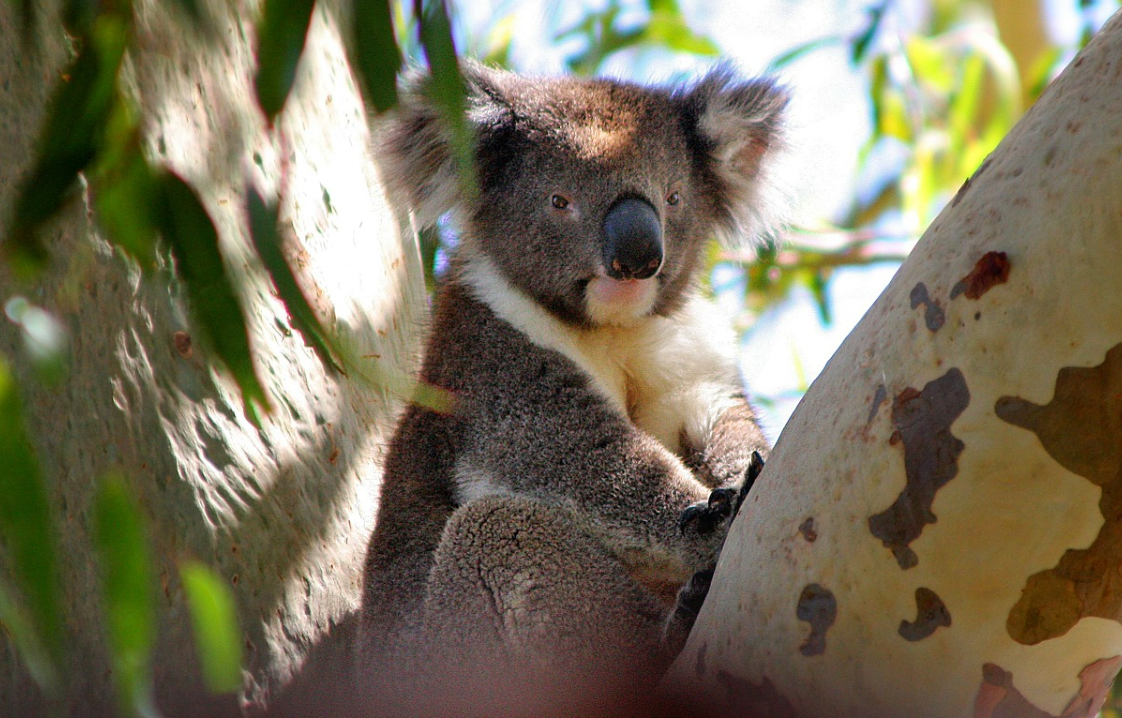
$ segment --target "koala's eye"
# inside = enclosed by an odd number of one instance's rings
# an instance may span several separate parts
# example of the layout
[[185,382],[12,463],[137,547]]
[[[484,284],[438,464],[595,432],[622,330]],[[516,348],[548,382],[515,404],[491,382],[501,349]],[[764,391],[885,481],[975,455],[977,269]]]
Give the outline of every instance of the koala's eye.
[[554,208],[560,210],[566,209],[570,203],[566,197],[558,194],[551,195],[551,203]]
[[680,196],[679,192],[675,191],[667,195],[666,200],[666,204],[673,206],[678,205],[680,201]]

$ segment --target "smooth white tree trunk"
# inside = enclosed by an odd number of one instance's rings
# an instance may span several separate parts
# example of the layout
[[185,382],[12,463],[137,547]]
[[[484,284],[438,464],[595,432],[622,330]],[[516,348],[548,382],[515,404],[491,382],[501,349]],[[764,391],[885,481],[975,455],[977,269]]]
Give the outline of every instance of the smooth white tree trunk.
[[[48,480],[60,544],[72,679],[61,714],[87,717],[116,714],[102,630],[101,585],[90,542],[91,502],[100,477],[114,468],[125,474],[149,521],[157,563],[160,637],[155,653],[156,698],[166,715],[217,716],[259,712],[319,650],[329,661],[359,600],[365,541],[373,526],[381,454],[397,402],[359,379],[329,373],[293,327],[259,262],[250,254],[244,214],[244,184],[253,180],[267,197],[276,197],[278,179],[288,173],[282,216],[290,222],[296,271],[320,316],[372,365],[409,370],[425,301],[416,246],[386,206],[370,157],[368,123],[343,52],[340,25],[329,3],[319,3],[293,97],[274,129],[267,128],[252,96],[254,2],[210,2],[218,33],[204,42],[170,14],[175,2],[137,2],[138,46],[125,63],[126,85],[146,116],[146,138],[157,161],[178,172],[197,189],[218,227],[228,263],[246,305],[256,367],[274,405],[259,431],[246,420],[237,388],[199,340],[181,287],[166,268],[146,275],[105,241],[85,196],[49,229],[52,265],[45,278],[22,286],[0,267],[0,297],[22,294],[58,317],[69,332],[71,369],[61,387],[42,387],[24,363],[18,329],[0,318],[0,351],[16,361],[33,440]],[[8,216],[18,179],[28,170],[47,99],[68,56],[56,15],[41,14],[40,52],[28,52],[19,39],[14,3],[0,3],[0,216]],[[177,565],[184,558],[202,559],[228,581],[238,601],[246,659],[244,685],[238,696],[209,697],[200,682]],[[0,716],[43,716],[47,707],[6,640],[0,642]]]
[[725,546],[706,605],[670,677],[732,708],[768,716],[954,718],[1094,716],[1122,658],[1122,18],[1117,15],[1054,83],[933,223],[898,274],[826,367],[793,416]]

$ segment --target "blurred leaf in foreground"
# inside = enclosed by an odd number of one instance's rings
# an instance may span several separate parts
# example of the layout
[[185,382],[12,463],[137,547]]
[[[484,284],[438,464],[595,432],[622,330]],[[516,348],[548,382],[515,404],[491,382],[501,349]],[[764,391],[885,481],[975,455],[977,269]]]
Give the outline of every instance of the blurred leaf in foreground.
[[41,227],[62,208],[75,185],[78,175],[96,155],[116,91],[117,74],[122,60],[129,32],[128,21],[106,13],[97,19],[78,56],[64,74],[64,78],[48,109],[43,132],[39,139],[36,162],[30,174],[20,187],[8,238],[3,249],[19,271],[30,272],[40,270],[47,262],[47,252],[37,235]]
[[156,618],[153,597],[154,586],[147,537],[140,512],[123,477],[112,475],[103,480],[96,497],[93,535],[101,568],[113,679],[117,688],[120,706],[123,714],[147,718],[159,715],[153,700],[150,660],[156,636]]
[[478,192],[475,170],[474,155],[475,140],[474,133],[466,117],[466,87],[459,65],[449,16],[443,0],[414,0],[414,12],[420,20],[420,39],[430,71],[431,81],[427,89],[431,98],[441,110],[451,132],[453,151],[463,192],[470,198]]
[[228,587],[210,568],[196,561],[187,561],[180,565],[180,574],[187,598],[193,626],[196,646],[205,683],[208,689],[215,693],[233,692],[241,686],[242,646],[234,599]]
[[255,86],[258,103],[271,124],[277,114],[282,110],[294,83],[298,64],[303,51],[316,0],[265,0],[257,35],[257,72],[255,78]]
[[[63,626],[56,569],[55,550],[47,492],[38,462],[32,450],[23,420],[23,411],[13,378],[5,362],[0,358],[0,536],[12,576],[25,602],[21,605],[15,596],[3,596],[0,615],[32,671],[45,689],[52,690],[63,663]],[[26,614],[28,621],[20,620]]]
[[159,203],[159,191],[156,174],[146,159],[142,147],[142,130],[134,109],[119,92],[106,128],[102,150],[90,177],[98,221],[106,230],[110,239],[134,258],[146,269],[154,265]]
[[397,104],[396,76],[402,64],[402,57],[396,41],[389,0],[353,0],[353,44],[366,100],[379,114],[388,110]]

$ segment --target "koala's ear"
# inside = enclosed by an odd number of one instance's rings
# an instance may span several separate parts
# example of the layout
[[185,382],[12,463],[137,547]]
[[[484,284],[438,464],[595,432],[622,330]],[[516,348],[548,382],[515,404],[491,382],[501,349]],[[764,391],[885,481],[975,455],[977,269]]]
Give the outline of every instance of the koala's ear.
[[717,228],[723,242],[733,243],[740,237],[751,237],[767,230],[780,204],[770,198],[776,191],[767,175],[768,166],[783,143],[783,119],[789,96],[786,90],[765,77],[741,81],[728,66],[719,66],[681,96],[688,126],[696,133],[697,146],[706,154],[704,159],[722,215]]
[[[393,201],[413,211],[417,222],[421,227],[433,225],[443,214],[456,206],[463,196],[452,149],[452,133],[438,106],[430,97],[431,78],[426,72],[414,71],[406,74],[399,106],[381,121],[375,129],[374,140],[382,178]],[[461,68],[466,84],[469,123],[477,129],[481,125],[494,123],[496,116],[506,113],[506,107],[494,85],[492,75],[499,74],[471,61],[464,61]]]

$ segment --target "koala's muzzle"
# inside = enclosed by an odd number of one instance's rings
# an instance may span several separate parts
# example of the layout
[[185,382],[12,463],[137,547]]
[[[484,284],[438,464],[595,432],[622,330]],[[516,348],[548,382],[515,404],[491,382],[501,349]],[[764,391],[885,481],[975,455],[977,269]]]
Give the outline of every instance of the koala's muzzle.
[[608,276],[615,280],[646,279],[657,274],[663,260],[662,226],[656,210],[645,200],[634,198],[626,198],[615,203],[608,212],[603,223],[604,240],[603,251],[603,262]]

